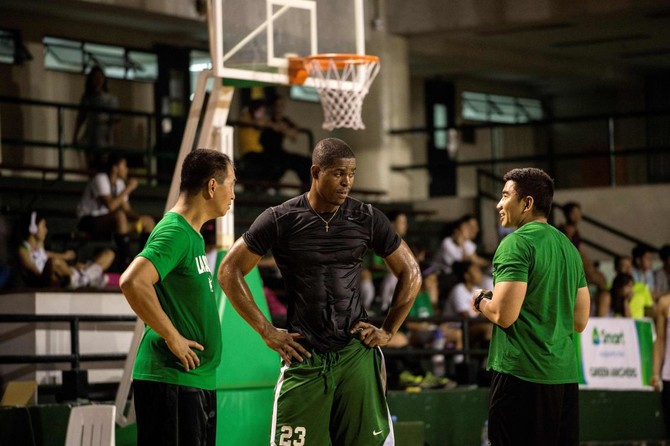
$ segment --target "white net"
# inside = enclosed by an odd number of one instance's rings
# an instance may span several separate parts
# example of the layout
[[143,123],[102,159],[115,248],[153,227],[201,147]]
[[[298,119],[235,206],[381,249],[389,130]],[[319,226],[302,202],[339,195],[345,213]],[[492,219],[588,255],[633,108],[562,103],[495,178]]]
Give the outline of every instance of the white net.
[[337,55],[321,55],[306,57],[304,63],[305,69],[314,82],[315,87],[320,95],[324,114],[323,128],[330,131],[336,128],[349,128],[358,130],[366,128],[361,118],[363,101],[368,92],[370,87],[380,68],[379,58],[375,56],[345,55],[339,54]]

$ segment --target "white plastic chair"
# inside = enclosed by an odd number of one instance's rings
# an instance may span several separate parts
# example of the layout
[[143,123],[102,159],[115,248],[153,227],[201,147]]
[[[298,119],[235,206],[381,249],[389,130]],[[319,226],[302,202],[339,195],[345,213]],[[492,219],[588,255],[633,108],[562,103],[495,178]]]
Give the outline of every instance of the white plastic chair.
[[74,407],[71,411],[68,424],[65,446],[115,446],[115,416],[116,408],[112,405],[88,405]]

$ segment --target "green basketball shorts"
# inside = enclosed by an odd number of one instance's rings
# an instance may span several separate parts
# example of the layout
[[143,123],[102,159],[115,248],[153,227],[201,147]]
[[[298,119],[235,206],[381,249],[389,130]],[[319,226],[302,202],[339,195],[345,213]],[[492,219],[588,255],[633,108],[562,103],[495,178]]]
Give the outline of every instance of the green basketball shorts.
[[275,391],[271,437],[271,446],[391,446],[395,444],[392,424],[386,400],[386,376],[383,357],[380,348],[368,348],[357,339],[353,339],[341,351],[322,354],[312,351],[312,357],[282,368]]

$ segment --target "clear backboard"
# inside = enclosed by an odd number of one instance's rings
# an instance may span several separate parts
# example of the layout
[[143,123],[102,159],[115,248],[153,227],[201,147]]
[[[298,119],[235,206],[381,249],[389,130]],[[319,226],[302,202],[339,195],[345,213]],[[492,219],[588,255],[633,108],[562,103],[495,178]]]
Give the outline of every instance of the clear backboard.
[[[288,57],[304,57],[317,54],[332,53],[365,54],[364,19],[363,0],[211,0],[209,18],[210,44],[214,76],[223,78],[285,85],[289,84],[288,69]],[[312,81],[308,79],[305,85],[311,85]]]

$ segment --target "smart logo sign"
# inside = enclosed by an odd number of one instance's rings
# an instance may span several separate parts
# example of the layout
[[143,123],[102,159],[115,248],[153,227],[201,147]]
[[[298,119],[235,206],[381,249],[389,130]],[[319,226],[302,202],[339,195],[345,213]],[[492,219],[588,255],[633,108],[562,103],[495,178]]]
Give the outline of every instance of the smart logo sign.
[[634,320],[619,318],[614,319],[606,318],[592,318],[581,336],[581,345],[582,365],[584,384],[590,388],[640,389],[642,385],[640,365],[641,363],[636,329]]

